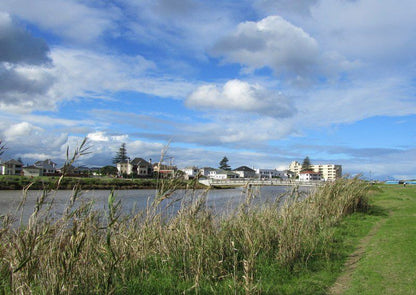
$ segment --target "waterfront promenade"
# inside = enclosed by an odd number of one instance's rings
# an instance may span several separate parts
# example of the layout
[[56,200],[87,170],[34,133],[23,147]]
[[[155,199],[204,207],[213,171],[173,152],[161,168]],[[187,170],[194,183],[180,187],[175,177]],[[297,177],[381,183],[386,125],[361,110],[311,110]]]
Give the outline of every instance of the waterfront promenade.
[[199,180],[200,183],[210,187],[213,186],[217,187],[228,186],[244,186],[248,185],[257,186],[291,186],[295,185],[306,186],[317,186],[325,183],[321,181],[302,181],[292,180],[270,179],[256,179],[238,178],[236,179],[203,179]]

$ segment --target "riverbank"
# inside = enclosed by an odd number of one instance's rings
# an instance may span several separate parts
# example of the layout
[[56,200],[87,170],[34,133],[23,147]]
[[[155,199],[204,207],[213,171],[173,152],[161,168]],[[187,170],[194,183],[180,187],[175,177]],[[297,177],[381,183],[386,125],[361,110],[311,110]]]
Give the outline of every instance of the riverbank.
[[239,207],[225,215],[215,215],[207,204],[203,191],[196,195],[184,194],[178,214],[166,220],[166,215],[160,204],[173,195],[168,184],[146,210],[134,216],[120,216],[119,206],[114,195],[109,194],[107,212],[96,211],[89,203],[73,204],[79,195],[76,190],[61,218],[57,220],[46,218],[50,209],[43,198],[38,199],[34,212],[27,225],[22,225],[17,233],[11,225],[10,217],[3,217],[0,232],[0,293],[69,294],[216,294],[324,294],[340,272],[345,258],[353,249],[349,242],[366,232],[362,225],[370,224],[373,216],[368,213],[368,184],[357,179],[335,181],[318,188],[305,198],[299,190],[292,190],[289,200],[282,205],[278,200],[260,204],[252,203],[254,193],[248,188],[246,199]]
[[[106,177],[64,177],[57,189],[68,190],[73,189],[76,184],[82,189],[87,190],[97,189],[98,190],[111,190],[113,189],[118,190],[141,189],[156,189],[161,181],[165,181],[166,180],[148,179],[129,179]],[[27,187],[32,190],[41,190],[52,187],[57,188],[56,184],[60,177],[36,177],[14,176],[10,176],[0,175],[0,190],[21,190]],[[185,189],[191,186],[197,188],[206,188],[204,185],[190,181],[182,180],[177,179],[175,184],[178,188]]]

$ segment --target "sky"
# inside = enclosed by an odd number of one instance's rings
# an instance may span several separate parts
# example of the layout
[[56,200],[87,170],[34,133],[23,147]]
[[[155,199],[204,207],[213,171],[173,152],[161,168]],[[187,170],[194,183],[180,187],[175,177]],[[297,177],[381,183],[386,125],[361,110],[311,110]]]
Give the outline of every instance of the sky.
[[291,161],[302,161],[307,155],[313,164],[341,164],[346,175],[362,174],[366,179],[416,179],[416,0],[368,0],[230,0],[226,1],[170,0],[1,0],[0,5],[0,139],[7,147],[2,160],[21,158],[27,165],[49,158],[59,164],[65,162],[67,147],[72,151],[87,137],[91,153],[80,158],[76,165],[97,166],[109,165],[122,143],[126,143],[127,155],[158,161],[164,148],[168,146],[166,159],[179,167],[195,165],[217,167],[220,160],[226,155],[232,169],[245,164],[249,167],[287,169]]

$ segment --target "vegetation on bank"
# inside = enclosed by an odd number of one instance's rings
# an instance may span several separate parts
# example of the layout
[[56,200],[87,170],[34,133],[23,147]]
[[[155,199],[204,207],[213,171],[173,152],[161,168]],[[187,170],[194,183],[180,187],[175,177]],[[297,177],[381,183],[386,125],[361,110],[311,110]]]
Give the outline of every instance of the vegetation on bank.
[[[121,215],[118,203],[110,193],[107,212],[95,211],[91,203],[76,203],[80,190],[77,184],[61,218],[53,218],[48,201],[50,190],[43,191],[27,224],[13,224],[19,216],[3,216],[1,220],[0,235],[0,293],[69,294],[209,294],[324,294],[329,285],[334,281],[351,246],[346,241],[345,236],[357,236],[357,229],[347,225],[355,223],[364,234],[367,229],[365,220],[369,215],[362,213],[368,210],[368,184],[356,178],[339,180],[321,187],[305,198],[295,188],[285,203],[278,198],[275,202],[257,205],[252,204],[254,194],[247,188],[246,201],[236,209],[224,215],[216,215],[206,204],[206,194],[196,190],[189,190],[178,200],[171,200],[172,194],[178,186],[173,180],[158,181],[158,198],[143,211],[134,216]],[[171,202],[181,202],[181,209],[173,216],[166,214]],[[350,222],[345,224],[346,216]]]
[[[115,190],[128,189],[156,189],[160,180],[156,179],[128,178],[102,177],[64,177],[61,181],[59,188],[60,189],[72,190],[75,185],[77,185],[86,190],[95,189]],[[30,189],[35,190],[42,190],[46,188],[53,187],[60,178],[59,176],[30,177],[6,175],[0,175],[0,190],[21,190],[30,185]],[[192,181],[188,181],[179,179],[176,180],[178,187],[185,189],[190,185],[194,185]],[[199,185],[199,188],[206,188],[202,185]]]

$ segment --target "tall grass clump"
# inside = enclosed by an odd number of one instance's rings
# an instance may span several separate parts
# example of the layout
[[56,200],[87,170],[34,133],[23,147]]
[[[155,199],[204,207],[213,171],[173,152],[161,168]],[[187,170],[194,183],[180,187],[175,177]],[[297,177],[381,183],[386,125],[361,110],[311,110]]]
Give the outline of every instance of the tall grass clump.
[[[264,261],[275,264],[280,268],[290,270],[296,263],[307,264],[311,257],[325,254],[325,245],[332,237],[332,228],[347,214],[368,208],[367,195],[369,187],[357,177],[325,184],[307,195],[303,195],[295,188],[286,195],[267,203],[252,202],[256,195],[251,187],[245,189],[246,200],[237,208],[232,209],[226,214],[217,214],[207,204],[208,191],[190,189],[180,195],[175,194],[175,179],[163,180],[153,200],[149,200],[147,208],[135,214],[123,214],[115,192],[110,193],[106,210],[95,210],[91,202],[83,202],[83,193],[78,186],[74,188],[66,209],[59,217],[52,213],[53,190],[47,188],[42,192],[32,215],[27,222],[19,222],[19,214],[13,214],[2,217],[0,231],[0,294],[196,294],[255,294],[263,292],[261,267]],[[76,152],[75,158],[85,150],[81,149]],[[173,206],[180,208],[172,213]]]

